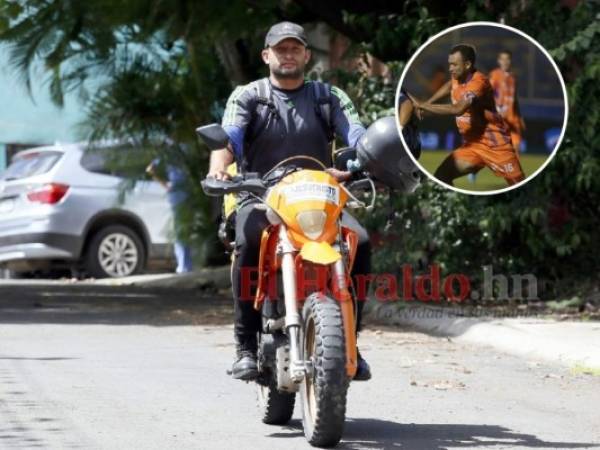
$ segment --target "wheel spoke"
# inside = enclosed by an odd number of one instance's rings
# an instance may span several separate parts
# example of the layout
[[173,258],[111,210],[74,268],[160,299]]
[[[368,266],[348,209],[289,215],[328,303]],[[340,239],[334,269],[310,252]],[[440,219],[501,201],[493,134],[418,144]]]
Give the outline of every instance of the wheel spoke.
[[120,252],[123,251],[123,250],[125,246],[125,240],[123,236],[121,235],[120,234],[117,238],[116,243],[117,250]]
[[100,256],[101,263],[104,262],[106,263],[111,261],[115,259],[115,256],[113,252],[110,252],[106,253],[102,253]]
[[117,264],[116,260],[113,259],[109,265],[107,267],[107,271],[110,275],[114,275],[115,273],[116,264]]
[[113,233],[106,236],[100,244],[98,248],[98,261],[103,270],[111,277],[118,277],[130,275],[135,269],[139,260],[139,252],[136,244],[130,236],[122,233]]

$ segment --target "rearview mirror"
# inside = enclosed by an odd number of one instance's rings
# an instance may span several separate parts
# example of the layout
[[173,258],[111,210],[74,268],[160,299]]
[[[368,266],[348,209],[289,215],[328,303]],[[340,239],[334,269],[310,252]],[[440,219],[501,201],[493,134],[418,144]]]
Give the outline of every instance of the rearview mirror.
[[208,146],[210,150],[218,150],[227,147],[229,142],[229,138],[225,131],[220,124],[214,123],[213,124],[202,126],[197,128],[196,132],[204,143]]

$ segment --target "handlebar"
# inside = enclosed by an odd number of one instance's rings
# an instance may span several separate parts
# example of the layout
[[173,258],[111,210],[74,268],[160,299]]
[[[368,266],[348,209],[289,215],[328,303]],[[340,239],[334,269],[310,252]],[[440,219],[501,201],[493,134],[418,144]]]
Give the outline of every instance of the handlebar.
[[232,193],[234,194],[244,192],[262,195],[267,189],[267,187],[261,179],[257,178],[243,179],[245,178],[237,176],[232,178],[231,180],[218,180],[214,178],[207,178],[201,181],[202,188],[206,195],[211,196],[220,196]]
[[[220,180],[210,177],[201,181],[201,186],[205,194],[209,196],[222,196],[227,194],[250,193],[258,195],[262,195],[267,191],[268,187],[274,185],[281,179],[292,171],[300,169],[299,167],[293,166],[289,166],[286,170],[280,168],[279,173],[272,172],[261,179],[256,173],[248,173],[244,176],[237,175],[229,180]],[[354,190],[356,191],[374,188],[372,180],[366,178],[348,183],[345,187],[346,191]]]
[[352,181],[346,184],[345,187],[349,190],[366,190],[371,188],[371,182],[368,178],[364,178],[358,180]]

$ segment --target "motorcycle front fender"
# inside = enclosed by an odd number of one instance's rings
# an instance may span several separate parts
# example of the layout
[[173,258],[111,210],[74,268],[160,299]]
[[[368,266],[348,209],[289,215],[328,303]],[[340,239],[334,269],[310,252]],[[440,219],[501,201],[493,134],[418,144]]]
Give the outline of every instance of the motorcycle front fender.
[[308,241],[302,247],[300,254],[302,260],[322,265],[330,265],[341,259],[341,254],[337,251],[329,244],[326,242],[320,242]]

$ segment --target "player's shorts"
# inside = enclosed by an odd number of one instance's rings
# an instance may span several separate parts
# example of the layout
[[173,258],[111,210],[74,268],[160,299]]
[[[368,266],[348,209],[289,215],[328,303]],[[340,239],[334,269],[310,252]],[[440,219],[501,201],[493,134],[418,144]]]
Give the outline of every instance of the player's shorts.
[[507,144],[502,146],[492,147],[479,143],[467,143],[452,152],[450,156],[456,160],[465,161],[479,168],[487,167],[497,176],[507,179],[522,179],[524,176],[517,154],[511,144]]

